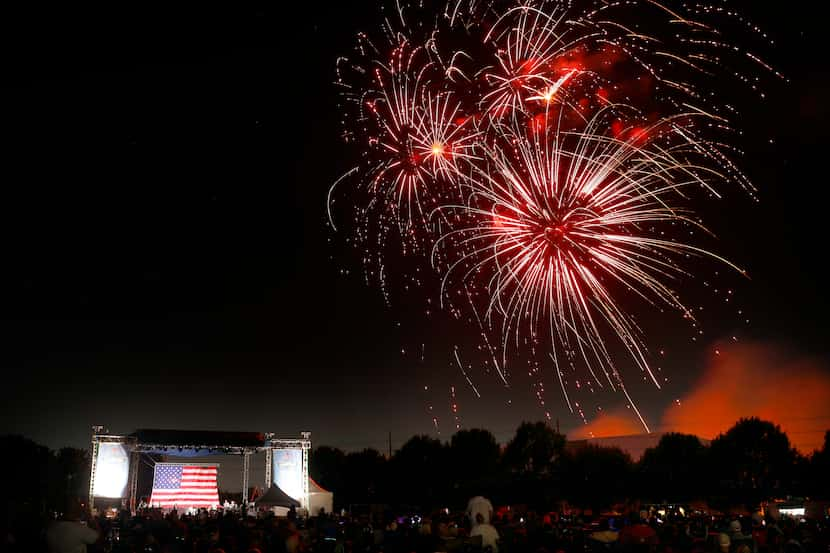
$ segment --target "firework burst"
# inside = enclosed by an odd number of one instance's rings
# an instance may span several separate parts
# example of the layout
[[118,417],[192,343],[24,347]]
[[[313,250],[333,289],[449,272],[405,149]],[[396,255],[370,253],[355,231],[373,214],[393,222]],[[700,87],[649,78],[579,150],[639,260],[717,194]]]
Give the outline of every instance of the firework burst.
[[[364,259],[378,262],[383,290],[388,272],[382,261],[393,233],[405,252],[431,253],[444,311],[459,320],[462,308],[469,308],[491,355],[501,343],[500,361],[492,354],[493,365],[506,385],[510,353],[525,349],[544,352],[544,362],[533,361],[533,373],[552,365],[570,411],[584,414],[568,393],[570,374],[583,367],[592,386],[621,390],[647,429],[624,383],[622,365],[633,365],[658,387],[660,383],[652,370],[645,332],[637,324],[628,297],[694,319],[676,291],[689,276],[689,257],[704,257],[738,268],[704,247],[697,237],[709,234],[695,214],[695,201],[719,196],[724,183],[734,183],[753,194],[755,189],[733,161],[738,150],[730,144],[735,108],[699,83],[726,72],[758,92],[758,80],[731,68],[737,59],[776,73],[760,57],[725,42],[706,18],[725,12],[699,4],[681,11],[652,0],[601,3],[542,0],[497,1],[455,0],[440,6],[427,0],[411,5],[396,2],[394,16],[385,18],[381,42],[360,33],[354,57],[338,60],[338,84],[344,88],[344,139],[358,146],[363,161],[341,178],[358,182],[350,198]],[[766,36],[732,11],[726,16],[766,40]],[[642,21],[649,22],[649,34],[638,30]],[[678,227],[694,233],[681,240]]]
[[622,289],[655,306],[669,307],[690,318],[692,314],[669,284],[685,274],[682,264],[690,254],[726,260],[695,245],[660,237],[672,222],[704,229],[684,206],[695,189],[710,189],[709,181],[725,178],[701,158],[699,143],[689,142],[673,122],[690,117],[686,114],[662,120],[644,129],[624,140],[612,137],[611,127],[618,111],[609,109],[597,113],[580,132],[564,130],[554,124],[550,132],[529,134],[512,128],[503,129],[499,143],[482,148],[485,159],[465,181],[467,201],[462,205],[448,205],[439,209],[456,213],[457,227],[446,232],[435,245],[436,264],[444,274],[442,295],[458,285],[485,285],[488,292],[483,317],[500,329],[503,345],[520,345],[522,335],[537,337],[544,330],[563,392],[571,409],[562,369],[577,360],[586,367],[597,386],[627,391],[607,345],[608,335],[618,340],[636,366],[660,387],[650,367],[643,337],[633,317],[617,301]]

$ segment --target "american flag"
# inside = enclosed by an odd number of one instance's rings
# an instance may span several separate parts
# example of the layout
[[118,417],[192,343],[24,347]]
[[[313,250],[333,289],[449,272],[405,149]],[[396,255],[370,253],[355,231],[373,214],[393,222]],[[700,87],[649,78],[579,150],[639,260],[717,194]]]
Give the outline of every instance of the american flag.
[[217,481],[217,466],[203,465],[190,465],[166,463],[157,463],[154,469],[154,478],[150,504],[154,506],[169,507],[211,507],[219,504]]

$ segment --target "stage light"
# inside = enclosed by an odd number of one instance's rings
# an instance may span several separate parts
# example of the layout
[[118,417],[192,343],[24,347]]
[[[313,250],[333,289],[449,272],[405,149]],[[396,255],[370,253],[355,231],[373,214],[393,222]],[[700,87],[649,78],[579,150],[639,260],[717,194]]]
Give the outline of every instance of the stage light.
[[804,517],[806,510],[804,507],[790,507],[788,508],[779,508],[779,513],[782,515],[794,517]]
[[119,443],[99,443],[95,469],[95,477],[93,495],[97,497],[112,498],[124,497],[128,479],[129,467],[129,456],[123,444]]
[[273,469],[272,474],[273,482],[288,495],[293,498],[302,501],[304,500],[303,486],[302,453],[302,449],[275,449],[273,453]]

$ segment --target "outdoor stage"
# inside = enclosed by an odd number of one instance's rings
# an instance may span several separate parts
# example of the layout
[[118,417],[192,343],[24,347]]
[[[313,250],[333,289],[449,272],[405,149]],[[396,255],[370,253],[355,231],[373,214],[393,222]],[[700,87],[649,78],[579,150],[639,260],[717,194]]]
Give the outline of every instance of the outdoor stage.
[[242,456],[242,503],[249,503],[251,458],[261,451],[265,453],[265,492],[275,487],[298,502],[300,507],[310,511],[315,508],[313,497],[319,493],[310,482],[308,471],[308,456],[311,445],[311,432],[301,432],[301,438],[276,438],[273,433],[171,430],[141,429],[126,435],[111,434],[101,426],[94,426],[92,435],[91,470],[89,493],[89,507],[94,508],[96,499],[120,500],[122,506],[135,513],[138,501],[138,485],[142,466],[153,466],[153,494],[157,506],[164,508],[211,507],[218,504],[218,478],[222,471],[219,463],[203,463],[205,457],[227,455]]

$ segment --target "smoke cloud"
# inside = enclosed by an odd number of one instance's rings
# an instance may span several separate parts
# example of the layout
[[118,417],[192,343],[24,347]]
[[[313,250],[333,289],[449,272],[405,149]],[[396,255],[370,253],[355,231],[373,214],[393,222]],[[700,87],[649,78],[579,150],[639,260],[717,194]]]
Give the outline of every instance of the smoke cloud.
[[[677,404],[673,404],[664,411],[659,422],[652,430],[661,432],[674,431],[693,434],[703,438],[713,438],[729,429],[739,418],[754,416],[779,424],[789,437],[792,444],[802,453],[807,454],[822,446],[825,431],[830,429],[830,372],[826,363],[818,359],[796,354],[775,345],[749,342],[745,343],[716,344],[700,378]],[[622,408],[601,415],[571,435],[576,438],[617,436],[643,433],[632,411]]]

